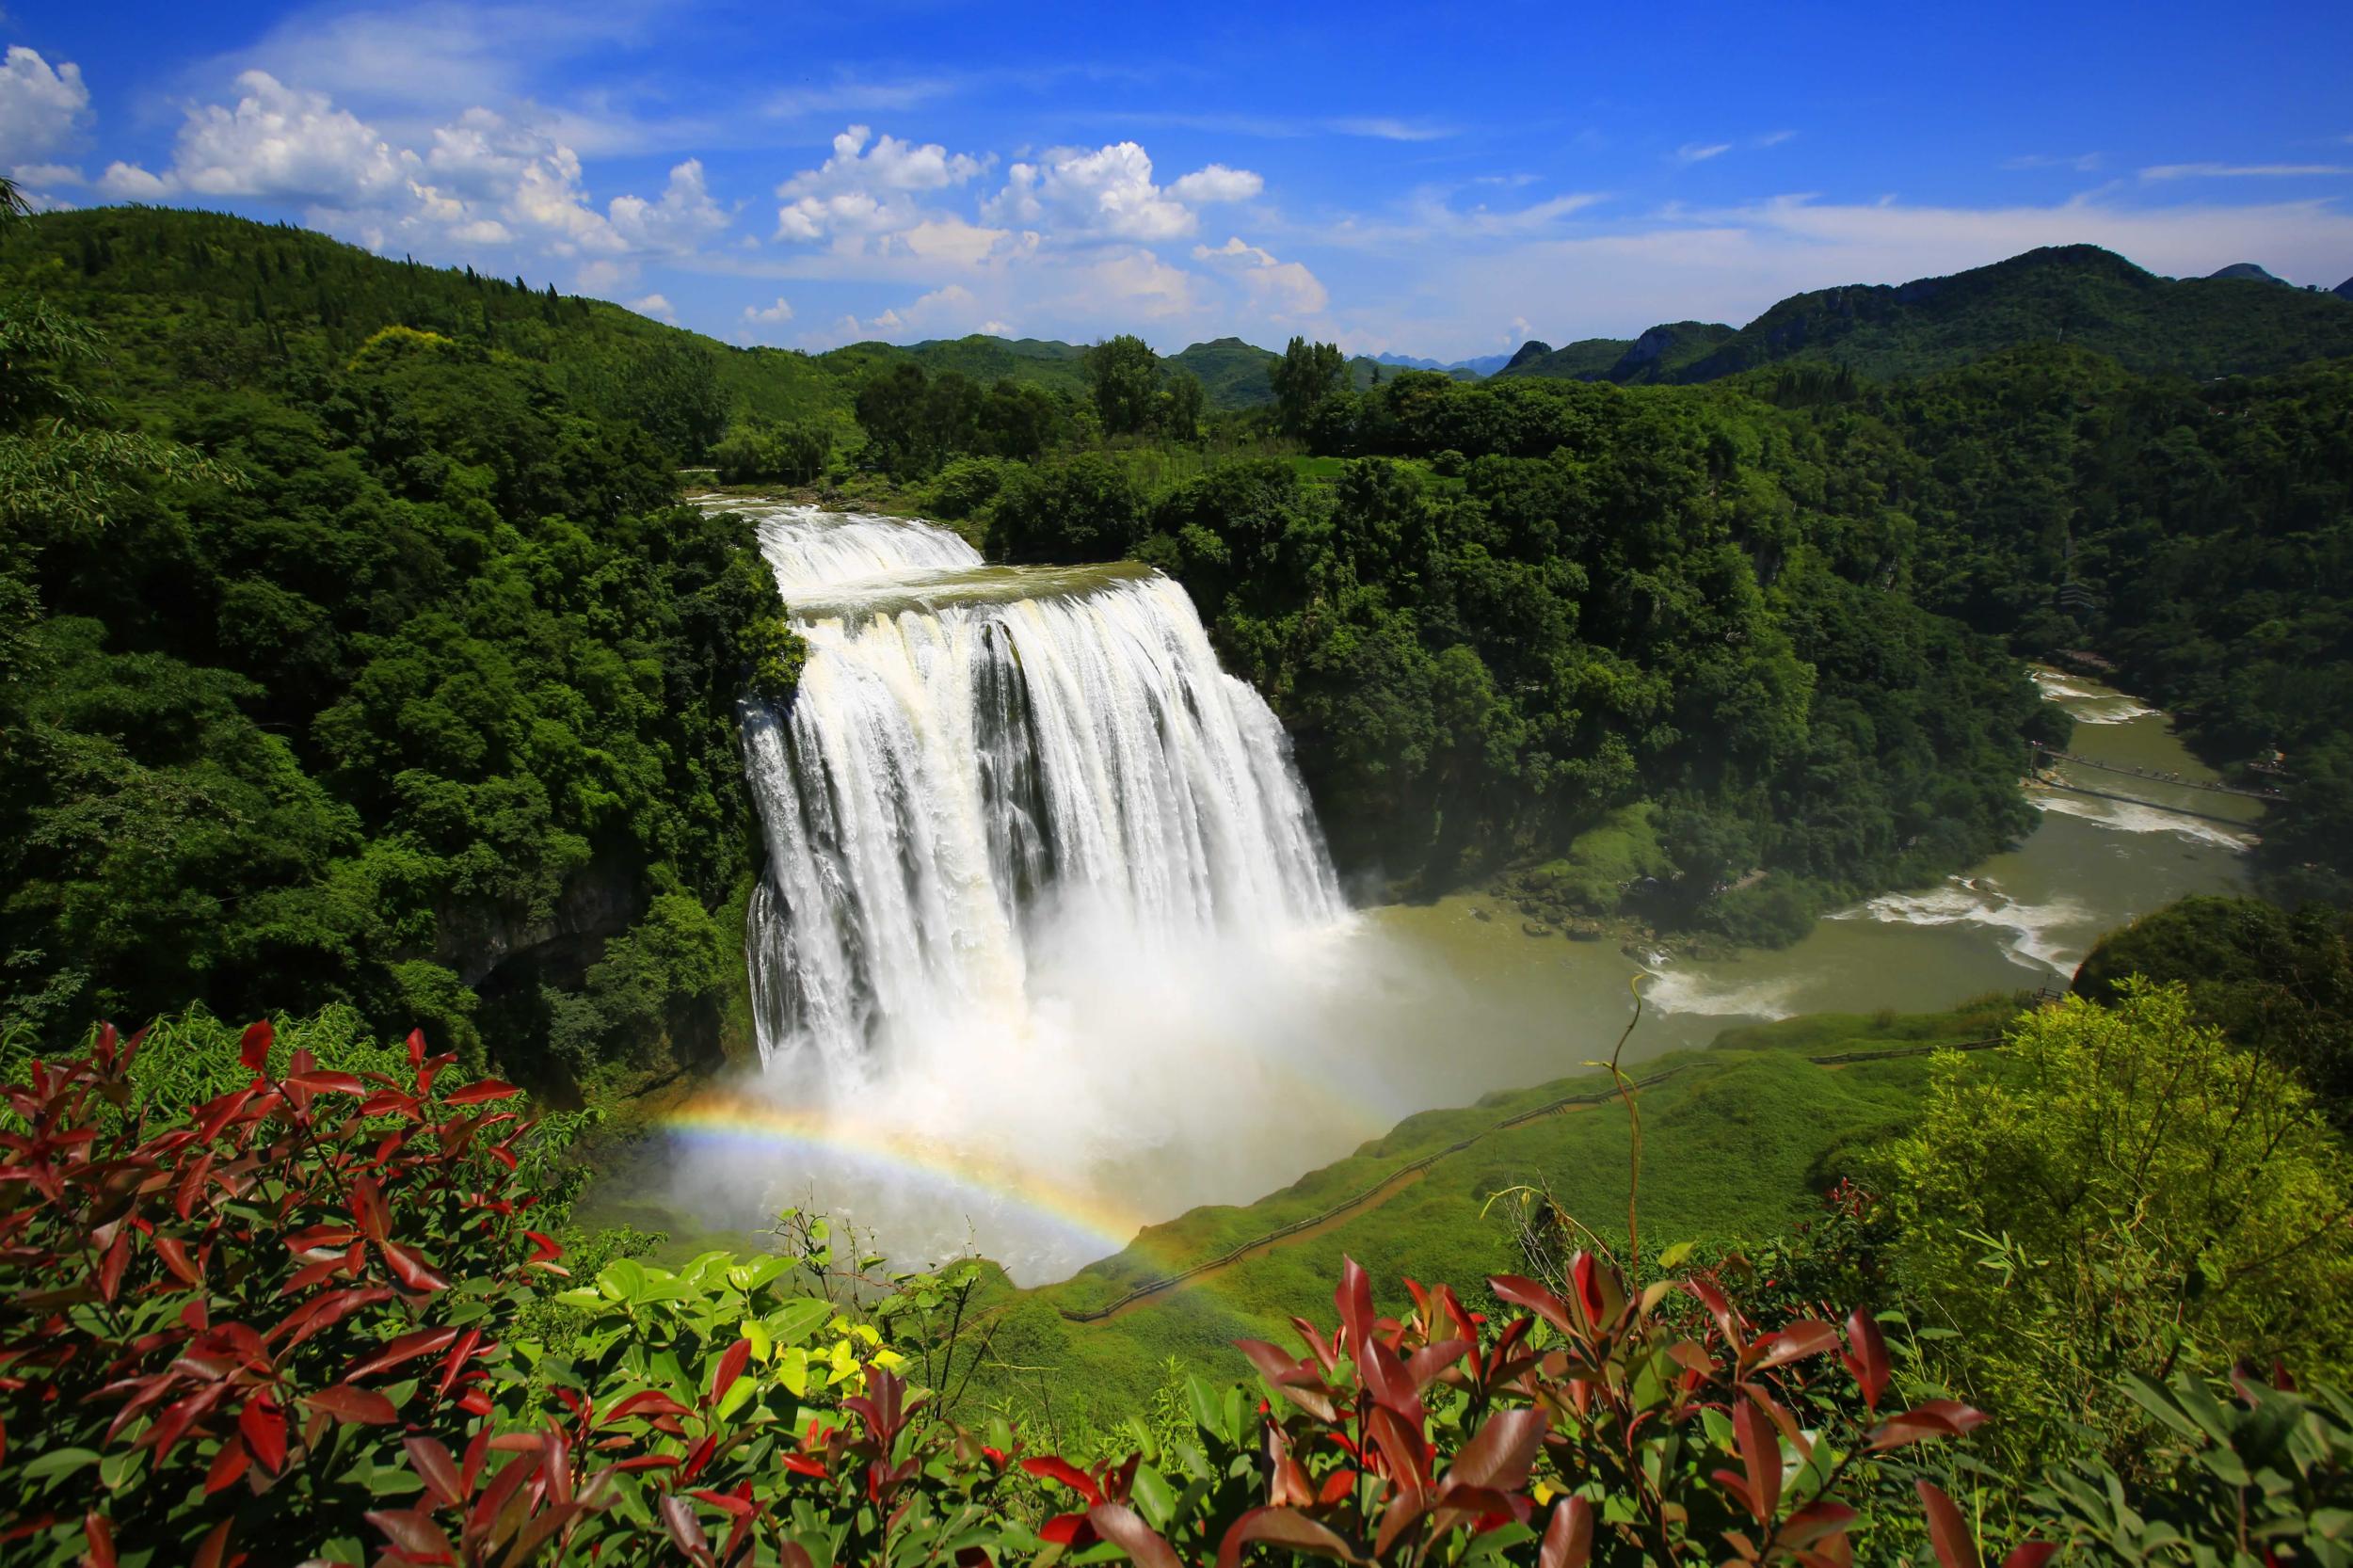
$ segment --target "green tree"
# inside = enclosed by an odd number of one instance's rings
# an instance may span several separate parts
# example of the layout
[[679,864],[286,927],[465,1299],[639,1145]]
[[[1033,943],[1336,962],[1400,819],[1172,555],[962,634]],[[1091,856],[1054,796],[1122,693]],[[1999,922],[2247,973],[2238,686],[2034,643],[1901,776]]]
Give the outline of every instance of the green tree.
[[1347,386],[1347,359],[1335,344],[1310,343],[1297,335],[1290,339],[1283,355],[1269,364],[1269,377],[1276,399],[1278,424],[1287,434],[1304,435],[1324,404]]
[[1161,412],[1162,370],[1160,357],[1140,338],[1123,333],[1086,350],[1084,367],[1096,409],[1106,434],[1131,435],[1151,431]]

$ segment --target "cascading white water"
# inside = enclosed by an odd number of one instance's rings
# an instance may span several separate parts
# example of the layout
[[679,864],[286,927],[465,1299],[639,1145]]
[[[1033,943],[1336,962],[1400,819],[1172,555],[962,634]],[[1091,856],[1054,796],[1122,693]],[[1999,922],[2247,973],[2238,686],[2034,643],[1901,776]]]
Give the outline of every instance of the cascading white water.
[[[758,708],[745,715],[746,760],[769,854],[751,908],[747,943],[760,1049],[776,1092],[827,1108],[829,1140],[856,1142],[858,1117],[888,1126],[903,1158],[907,1139],[1016,1188],[1047,1181],[1075,1202],[1098,1189],[1101,1169],[1158,1145],[1201,1143],[1176,1109],[1185,1074],[1221,1070],[1242,1080],[1266,1069],[1227,1022],[1196,1030],[1209,1039],[1171,1041],[1143,1011],[1181,1011],[1155,999],[1221,984],[1220,974],[1333,926],[1345,907],[1279,723],[1253,689],[1223,672],[1183,588],[1145,567],[991,568],[956,536],[928,524],[771,506],[757,513],[760,542],[809,658],[788,714]],[[1032,1245],[1032,1264],[1080,1261],[1089,1243],[989,1236],[992,1251]]]

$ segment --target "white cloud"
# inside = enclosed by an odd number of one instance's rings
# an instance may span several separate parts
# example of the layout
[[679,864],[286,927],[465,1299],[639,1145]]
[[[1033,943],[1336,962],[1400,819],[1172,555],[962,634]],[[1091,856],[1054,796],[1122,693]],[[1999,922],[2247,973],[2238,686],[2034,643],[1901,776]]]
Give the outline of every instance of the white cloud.
[[38,51],[23,45],[10,46],[0,68],[0,166],[41,167],[44,156],[65,148],[74,140],[88,115],[90,97],[77,63],[62,62],[53,68]]
[[794,312],[788,301],[779,296],[771,305],[763,307],[745,307],[742,315],[744,322],[751,324],[780,325],[792,319]]
[[615,231],[634,250],[689,255],[718,237],[732,224],[732,215],[710,196],[701,161],[692,158],[671,168],[663,196],[652,203],[634,196],[616,197],[609,205],[609,218]]
[[2138,170],[2142,181],[2160,182],[2185,179],[2237,178],[2318,177],[2353,174],[2353,168],[2343,166],[2310,164],[2228,165],[2214,161],[2148,167]]
[[414,154],[396,151],[355,116],[334,107],[326,95],[289,88],[265,72],[248,71],[236,78],[241,96],[233,106],[212,104],[191,109],[179,136],[169,179],[178,188],[206,196],[287,199],[340,207],[368,206],[403,190],[420,166]]
[[1282,262],[1262,248],[1252,246],[1234,235],[1222,248],[1194,247],[1193,259],[1218,265],[1240,280],[1257,311],[1277,318],[1318,314],[1328,306],[1328,291],[1307,267],[1299,262]]
[[679,324],[674,307],[664,295],[655,292],[628,302],[627,308],[638,313],[675,326]]
[[1250,200],[1261,194],[1264,183],[1262,177],[1252,171],[1232,169],[1222,164],[1212,163],[1203,168],[1182,176],[1170,185],[1169,192],[1177,200],[1195,205]]
[[52,163],[15,165],[10,172],[19,184],[25,187],[42,187],[59,185],[78,186],[87,183],[79,166]]
[[1687,143],[1677,149],[1672,156],[1673,161],[1687,165],[1713,159],[1732,150],[1732,143]]
[[544,125],[477,105],[429,130],[424,152],[402,146],[323,93],[289,86],[264,71],[241,73],[236,103],[192,105],[180,128],[169,165],[160,172],[117,161],[100,178],[100,190],[116,200],[154,200],[184,194],[299,205],[313,226],[359,237],[372,248],[403,248],[428,254],[518,245],[552,258],[579,259],[581,291],[609,296],[634,283],[642,259],[691,257],[730,228],[733,216],[712,196],[699,159],[675,165],[659,198],[618,195],[600,211],[589,196],[579,152]]
[[168,196],[174,187],[171,183],[136,165],[116,160],[103,172],[97,184],[102,194],[114,200],[153,202]]
[[1073,242],[1115,240],[1156,241],[1191,236],[1198,223],[1190,202],[1245,200],[1264,185],[1257,174],[1215,164],[1184,177],[1165,191],[1154,183],[1151,158],[1139,143],[1125,141],[1092,150],[1053,148],[1037,161],[1014,163],[1003,189],[983,206],[984,216],[994,222],[1042,232],[1049,241]]
[[855,250],[868,237],[905,232],[939,216],[925,211],[917,198],[966,184],[984,172],[991,160],[949,152],[940,144],[916,144],[885,135],[876,139],[868,126],[854,125],[833,138],[833,153],[820,168],[801,172],[780,184],[777,238],[808,243],[831,239]]
[[975,296],[962,285],[952,283],[923,295],[903,309],[889,309],[866,321],[848,313],[834,323],[829,336],[836,343],[873,340],[899,341],[966,335],[978,329],[1000,333],[1010,330],[1002,321],[986,320]]
[[1763,134],[1755,138],[1754,145],[1761,149],[1767,149],[1783,144],[1796,137],[1799,133],[1791,129],[1783,129]]

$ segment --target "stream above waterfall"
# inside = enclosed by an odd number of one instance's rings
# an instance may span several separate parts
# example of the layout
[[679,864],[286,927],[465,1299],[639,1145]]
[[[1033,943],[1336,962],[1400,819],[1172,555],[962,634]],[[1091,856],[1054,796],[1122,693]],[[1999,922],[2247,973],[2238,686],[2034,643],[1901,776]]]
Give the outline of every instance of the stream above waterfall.
[[1698,961],[1523,933],[1515,913],[1485,894],[1352,911],[1345,907],[1276,720],[1255,692],[1220,671],[1186,593],[1148,568],[990,568],[959,537],[935,525],[711,499],[752,517],[809,661],[790,715],[748,710],[745,752],[767,849],[746,942],[765,1070],[695,1102],[588,1202],[597,1219],[722,1232],[760,1229],[782,1204],[808,1205],[876,1234],[894,1260],[912,1266],[973,1246],[1030,1284],[1058,1278],[1126,1243],[1138,1227],[1205,1203],[1251,1201],[1424,1110],[1579,1071],[1624,1029],[1638,979],[1647,1006],[1629,1056],[1705,1044],[1724,1027],[1810,1011],[1930,1010],[1992,991],[2062,984],[2097,934],[2186,893],[2241,891],[2257,804],[2189,790],[2207,777],[2153,711],[2092,682],[2038,671],[2045,695],[2076,714],[2075,754],[2151,774],[2113,792],[2206,813],[2193,818],[2064,790],[2035,789],[2041,823],[2025,843],[1936,887],[1883,895],[1834,913],[1789,949]]

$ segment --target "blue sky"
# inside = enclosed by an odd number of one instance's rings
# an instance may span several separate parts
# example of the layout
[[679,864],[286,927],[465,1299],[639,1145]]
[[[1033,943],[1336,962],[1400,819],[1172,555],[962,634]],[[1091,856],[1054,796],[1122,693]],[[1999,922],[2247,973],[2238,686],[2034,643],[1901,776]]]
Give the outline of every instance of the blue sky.
[[2092,241],[2176,276],[2250,259],[2297,282],[2334,285],[2353,271],[2353,8],[2320,5],[1853,7],[1490,5],[1474,8],[862,5],[852,8],[640,3],[192,6],[48,0],[6,8],[0,163],[46,203],[141,200],[293,219],[389,252],[553,281],[731,340],[805,347],[989,331],[1084,340],[1133,329],[1165,349],[1228,333],[1274,345],[1297,331],[1364,350],[1458,358],[1693,317],[1741,323],[1792,291],[1945,273],[2042,244]]

